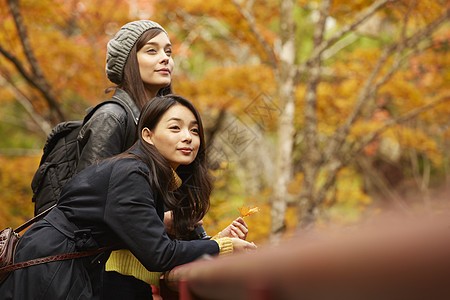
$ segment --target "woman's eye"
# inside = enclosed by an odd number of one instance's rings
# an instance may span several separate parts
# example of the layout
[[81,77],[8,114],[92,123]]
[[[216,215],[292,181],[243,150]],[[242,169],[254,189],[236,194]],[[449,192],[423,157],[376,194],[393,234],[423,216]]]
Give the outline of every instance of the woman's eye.
[[199,129],[198,128],[194,128],[190,130],[192,131],[192,132],[196,134],[199,134]]
[[174,130],[179,130],[179,126],[173,126],[169,127],[169,129]]
[[173,50],[169,49],[165,51],[166,53],[166,55],[171,56],[172,55],[172,51]]
[[149,53],[156,53],[156,50],[154,49],[150,49],[146,51]]

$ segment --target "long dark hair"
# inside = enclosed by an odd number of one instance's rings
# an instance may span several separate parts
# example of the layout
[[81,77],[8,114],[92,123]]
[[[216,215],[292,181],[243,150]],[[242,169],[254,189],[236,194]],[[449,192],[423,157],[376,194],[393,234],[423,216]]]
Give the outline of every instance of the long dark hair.
[[[207,168],[206,157],[204,131],[200,115],[195,107],[191,102],[179,95],[170,94],[163,96],[158,96],[149,101],[143,108],[139,120],[137,133],[138,139],[132,148],[125,153],[131,154],[135,153],[134,148],[141,151],[135,151],[145,155],[136,155],[150,167],[150,183],[153,189],[153,192],[158,194],[163,198],[166,208],[173,211],[174,226],[177,238],[186,238],[189,233],[189,228],[202,219],[210,207],[210,195],[213,187],[211,177]],[[173,172],[168,161],[158,152],[155,146],[144,141],[142,137],[142,129],[146,127],[151,130],[156,127],[164,113],[170,108],[177,104],[182,105],[189,109],[194,115],[198,123],[198,127],[200,140],[200,146],[196,157],[193,162],[188,165],[180,165],[177,169],[177,173],[182,180],[181,186],[176,190],[172,192],[170,188],[174,181]]]
[[[139,66],[137,58],[137,53],[148,41],[164,31],[158,28],[153,28],[144,32],[132,48],[128,56],[128,58],[123,71],[123,78],[121,83],[117,87],[122,89],[128,93],[135,102],[139,109],[141,110],[144,106],[150,99],[148,99],[145,91],[145,87],[139,71]],[[158,91],[157,96],[161,96],[173,93],[172,92],[172,84],[170,84],[166,87],[162,88]],[[112,88],[108,88],[105,92],[110,92]]]

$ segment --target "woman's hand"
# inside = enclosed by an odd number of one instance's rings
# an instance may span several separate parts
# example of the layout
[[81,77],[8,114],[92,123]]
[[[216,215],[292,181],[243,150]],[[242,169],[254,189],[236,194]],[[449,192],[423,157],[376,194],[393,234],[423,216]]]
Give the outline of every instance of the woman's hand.
[[231,240],[233,244],[233,252],[236,253],[240,253],[244,252],[253,251],[257,249],[257,247],[253,242],[251,243],[238,238],[231,238]]
[[[166,211],[164,214],[164,223],[166,230],[167,233],[171,235],[175,235],[174,223],[173,216],[173,211],[169,210],[171,211]],[[201,220],[199,221],[189,228],[190,231],[192,231],[198,226],[202,226],[203,224],[203,220]]]
[[171,211],[166,211],[164,214],[164,223],[166,230],[167,233],[173,235],[175,235],[174,225],[173,218],[173,212]]
[[237,219],[233,221],[230,225],[220,232],[219,236],[220,238],[227,237],[234,238],[238,238],[242,240],[245,240],[247,236],[248,230],[247,224],[245,222],[242,217],[238,217]]

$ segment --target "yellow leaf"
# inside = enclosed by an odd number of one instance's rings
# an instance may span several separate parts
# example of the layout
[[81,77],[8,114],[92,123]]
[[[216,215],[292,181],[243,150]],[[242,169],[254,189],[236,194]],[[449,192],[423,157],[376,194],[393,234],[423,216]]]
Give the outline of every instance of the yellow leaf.
[[248,216],[254,213],[259,212],[260,209],[258,207],[250,208],[252,209],[245,207],[243,204],[242,208],[239,208],[239,211],[242,217]]

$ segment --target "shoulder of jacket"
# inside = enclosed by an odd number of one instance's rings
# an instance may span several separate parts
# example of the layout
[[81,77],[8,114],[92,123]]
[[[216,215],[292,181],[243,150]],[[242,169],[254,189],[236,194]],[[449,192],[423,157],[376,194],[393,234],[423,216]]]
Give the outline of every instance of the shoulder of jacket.
[[117,88],[114,93],[113,97],[108,101],[113,101],[120,104],[130,115],[134,120],[136,125],[137,125],[138,119],[140,114],[140,110],[135,101],[131,98],[129,94],[123,90],[119,88]]
[[94,117],[97,118],[101,115],[105,117],[112,116],[118,119],[122,122],[127,118],[134,121],[135,125],[137,125],[140,112],[139,108],[130,96],[124,91],[118,88],[117,88],[113,95],[110,99],[106,100],[87,110],[87,114],[85,118],[85,122]]
[[[119,170],[125,170],[134,172],[135,171],[136,171],[144,173],[147,177],[150,173],[150,170],[148,166],[142,161],[141,160],[136,158],[131,157],[129,158],[123,158],[119,159],[114,163],[115,167]],[[120,173],[125,174],[124,172],[120,171]]]
[[112,134],[118,134],[122,135],[126,131],[127,123],[127,113],[120,105],[112,103],[107,103],[97,108],[95,112],[87,119],[84,120],[84,123],[78,135],[78,140],[82,141],[86,139],[89,139],[92,133],[97,136],[108,136]]
[[121,105],[117,103],[110,102],[102,105],[98,108],[96,110],[92,116],[91,118],[95,118],[100,116],[102,115],[108,117],[108,116],[112,116],[116,118],[121,121],[125,120],[127,117],[127,112]]

